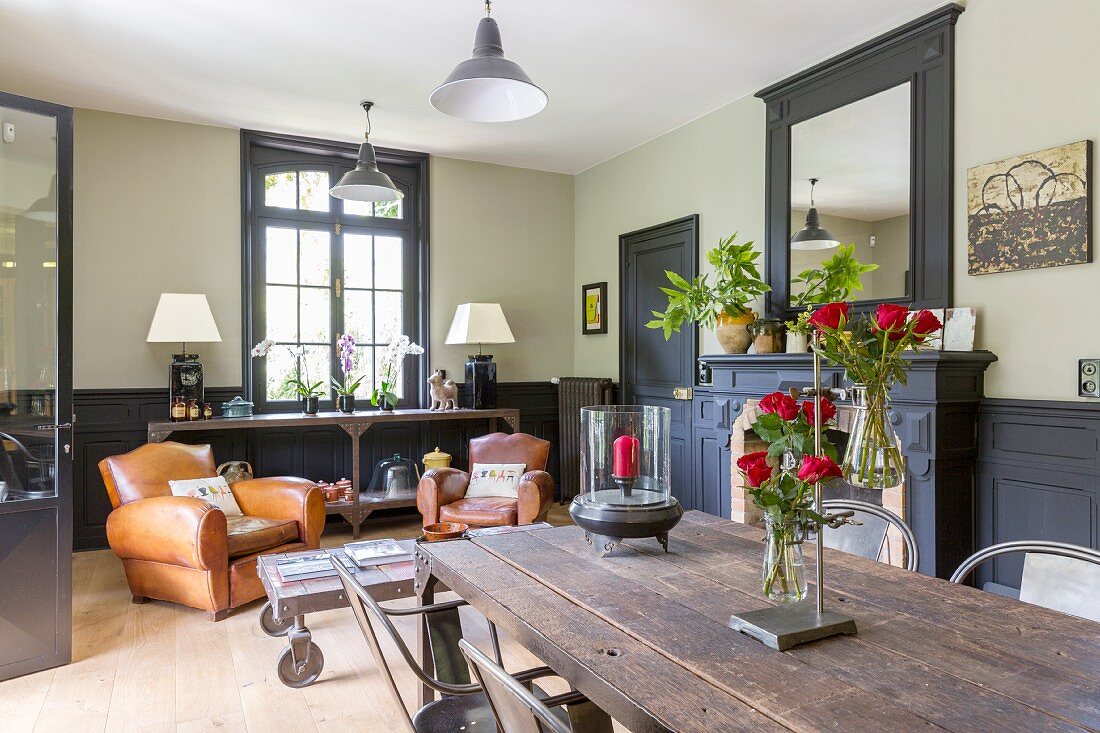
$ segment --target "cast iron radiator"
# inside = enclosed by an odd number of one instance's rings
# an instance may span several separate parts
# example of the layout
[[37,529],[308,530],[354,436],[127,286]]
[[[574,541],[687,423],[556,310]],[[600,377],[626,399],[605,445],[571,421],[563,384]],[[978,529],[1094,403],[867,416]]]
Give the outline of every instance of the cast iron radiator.
[[562,502],[568,502],[579,493],[580,425],[580,409],[587,406],[609,404],[612,399],[612,380],[607,378],[575,377],[562,377],[559,381],[559,450],[560,468],[559,472],[560,494]]

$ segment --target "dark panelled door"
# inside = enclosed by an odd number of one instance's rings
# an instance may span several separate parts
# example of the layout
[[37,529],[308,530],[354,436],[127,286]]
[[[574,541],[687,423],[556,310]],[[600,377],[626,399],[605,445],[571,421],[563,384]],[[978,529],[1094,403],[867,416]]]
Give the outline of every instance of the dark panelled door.
[[[620,383],[623,403],[668,407],[671,411],[671,452],[672,492],[686,509],[695,509],[691,475],[691,389],[694,379],[697,350],[697,330],[693,323],[665,342],[662,331],[645,328],[653,310],[664,310],[668,300],[659,288],[669,284],[664,272],[671,269],[689,279],[697,275],[698,231],[698,214],[620,236],[620,271],[622,328],[620,336]],[[678,398],[673,394],[678,388],[689,388]]]

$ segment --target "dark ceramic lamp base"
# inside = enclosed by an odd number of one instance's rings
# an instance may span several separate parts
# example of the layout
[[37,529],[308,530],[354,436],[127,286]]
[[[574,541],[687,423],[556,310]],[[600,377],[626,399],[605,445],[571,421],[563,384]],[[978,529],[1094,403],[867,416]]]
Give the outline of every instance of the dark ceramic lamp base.
[[496,365],[492,360],[494,355],[488,354],[468,355],[468,360],[465,365],[464,400],[464,407],[472,409],[492,409],[496,407]]

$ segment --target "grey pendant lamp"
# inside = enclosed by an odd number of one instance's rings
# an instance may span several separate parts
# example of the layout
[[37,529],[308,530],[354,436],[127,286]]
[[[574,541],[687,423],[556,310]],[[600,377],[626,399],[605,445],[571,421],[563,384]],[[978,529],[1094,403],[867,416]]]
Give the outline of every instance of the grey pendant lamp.
[[433,107],[446,114],[467,120],[487,122],[514,121],[532,116],[544,109],[548,101],[548,95],[532,81],[519,65],[505,58],[499,29],[495,20],[490,16],[491,2],[485,1],[486,14],[477,27],[472,58],[460,62],[442,84],[431,93],[429,100]]
[[369,114],[374,102],[364,101],[360,103],[367,114],[367,123],[365,139],[359,149],[356,167],[344,174],[338,182],[329,191],[330,195],[337,198],[356,201],[394,201],[404,196],[389,176],[378,169],[375,151],[369,141],[370,127]]
[[826,229],[821,226],[819,215],[814,205],[813,190],[819,179],[812,177],[809,181],[811,185],[811,207],[807,213],[806,225],[791,238],[791,250],[822,250],[836,247],[840,244]]
[[48,193],[34,202],[21,215],[29,219],[50,224],[56,224],[57,220],[57,198],[56,194],[57,184],[57,177],[55,174],[51,179]]

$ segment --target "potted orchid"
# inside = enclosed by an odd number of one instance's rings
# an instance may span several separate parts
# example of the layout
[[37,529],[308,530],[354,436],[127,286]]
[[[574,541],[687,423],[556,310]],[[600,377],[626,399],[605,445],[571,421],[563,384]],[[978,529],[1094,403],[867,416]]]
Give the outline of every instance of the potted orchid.
[[911,312],[906,307],[887,303],[879,305],[876,311],[849,319],[849,303],[833,302],[818,308],[808,319],[817,332],[812,346],[822,357],[844,368],[847,378],[853,382],[853,405],[856,412],[843,462],[844,476],[849,483],[863,488],[882,489],[898,486],[903,480],[905,469],[898,440],[888,417],[889,391],[896,383],[905,384],[909,362],[903,357],[906,351],[924,348],[929,337],[943,327],[939,319],[928,310]]
[[401,335],[393,340],[381,354],[378,373],[379,383],[372,393],[371,399],[372,405],[378,406],[382,411],[392,411],[396,406],[399,398],[396,392],[398,379],[400,375],[402,361],[408,356],[424,354],[424,349],[415,343],[406,335]]
[[334,377],[330,379],[337,394],[338,408],[342,413],[351,414],[355,409],[355,393],[359,388],[366,375],[355,377],[357,357],[355,338],[349,334],[342,334],[337,341],[337,354],[342,377],[339,381]]
[[[779,603],[793,603],[803,599],[808,588],[801,546],[806,532],[822,526],[824,519],[816,510],[814,502],[814,484],[843,475],[835,462],[836,448],[822,435],[822,454],[814,455],[815,424],[818,419],[813,400],[798,401],[787,393],[775,392],[761,399],[753,429],[760,438],[769,444],[769,449],[743,455],[737,461],[744,484],[755,505],[763,512],[767,544],[762,571],[763,591],[768,598]],[[823,396],[820,411],[823,434],[835,417],[837,408]]]
[[[295,360],[295,376],[285,381],[283,388],[289,388],[290,392],[298,397],[301,403],[303,413],[309,415],[317,414],[319,407],[319,399],[324,393],[322,389],[323,381],[312,381],[309,375],[308,364],[304,358],[304,347],[299,345],[295,346],[283,345]],[[266,358],[278,344],[274,339],[264,339],[255,345],[251,351],[252,358]]]

